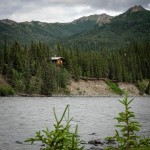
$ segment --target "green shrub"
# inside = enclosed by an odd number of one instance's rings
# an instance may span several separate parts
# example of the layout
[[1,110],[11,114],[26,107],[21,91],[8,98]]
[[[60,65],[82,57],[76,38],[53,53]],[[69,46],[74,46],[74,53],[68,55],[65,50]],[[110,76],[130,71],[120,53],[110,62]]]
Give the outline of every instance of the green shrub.
[[[73,118],[70,119],[69,116],[69,105],[67,105],[60,120],[59,121],[56,115],[55,108],[54,110],[54,114],[56,121],[56,123],[54,125],[54,130],[50,131],[47,127],[45,130],[42,130],[42,134],[40,131],[36,132],[36,134],[35,138],[30,138],[25,141],[26,142],[31,142],[32,145],[35,141],[40,141],[46,146],[41,150],[81,150],[84,148],[80,146],[81,144],[81,142],[78,135],[78,129],[77,125],[74,133],[70,131],[70,127],[71,127],[70,123]],[[64,118],[66,120],[66,124],[64,125],[62,122]],[[66,113],[68,110],[68,115],[66,119]]]
[[112,82],[109,80],[106,81],[107,84],[110,88],[111,89],[116,93],[120,95],[124,94],[123,90],[120,89],[116,83]]
[[121,111],[118,116],[114,118],[118,121],[118,124],[114,127],[120,128],[120,131],[116,130],[116,133],[114,137],[107,137],[107,139],[112,139],[116,140],[117,144],[117,147],[110,147],[112,146],[105,148],[108,150],[149,150],[150,148],[150,138],[146,138],[138,135],[139,130],[140,132],[140,127],[141,127],[138,121],[135,120],[135,116],[134,112],[130,111],[131,108],[130,105],[133,100],[128,100],[128,96],[126,93],[125,96],[123,100],[119,100],[122,105],[123,105],[125,109],[122,113]]
[[14,89],[9,86],[5,85],[1,86],[0,87],[0,96],[5,96],[14,95],[15,93]]
[[140,92],[140,95],[143,95],[145,92],[147,85],[143,82],[145,81],[138,81],[137,84],[137,86]]

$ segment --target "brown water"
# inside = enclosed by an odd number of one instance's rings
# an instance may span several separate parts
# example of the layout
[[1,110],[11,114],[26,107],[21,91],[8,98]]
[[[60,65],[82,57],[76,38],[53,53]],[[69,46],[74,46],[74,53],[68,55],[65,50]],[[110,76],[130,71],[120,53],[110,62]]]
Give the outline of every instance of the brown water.
[[[29,143],[24,143],[25,138],[34,137],[36,131],[44,129],[48,127],[53,130],[53,124],[55,121],[53,114],[53,107],[55,107],[59,118],[61,116],[63,111],[67,104],[71,105],[70,106],[70,116],[74,118],[72,122],[72,126],[73,130],[77,123],[79,127],[79,134],[83,140],[87,141],[93,139],[103,138],[107,136],[111,136],[114,135],[114,126],[117,122],[113,119],[122,109],[122,105],[118,101],[118,99],[122,99],[122,97],[51,97],[53,98],[45,97],[0,97],[0,150],[40,150],[41,146],[38,142],[31,146]],[[135,112],[137,120],[141,123],[142,126],[140,134],[150,136],[150,97],[134,97],[134,100],[132,104],[132,110]],[[15,142],[17,141],[22,143]]]

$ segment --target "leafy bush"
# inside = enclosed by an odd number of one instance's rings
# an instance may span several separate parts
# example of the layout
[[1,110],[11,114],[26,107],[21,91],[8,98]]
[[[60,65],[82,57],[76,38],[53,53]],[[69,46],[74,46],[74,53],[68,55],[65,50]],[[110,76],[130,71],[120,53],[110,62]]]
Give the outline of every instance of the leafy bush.
[[106,82],[109,87],[116,93],[120,95],[124,94],[123,90],[120,89],[116,83],[112,82],[109,80],[106,81]]
[[145,92],[150,95],[150,80],[149,78],[149,82]]
[[0,87],[0,96],[3,96],[14,95],[15,93],[14,89],[9,86],[5,85],[1,86]]
[[[45,146],[46,147],[41,149],[44,150],[81,150],[84,148],[80,146],[81,142],[78,135],[78,127],[77,125],[74,133],[70,131],[70,127],[71,127],[70,123],[72,119],[69,118],[69,105],[67,105],[60,120],[59,121],[56,115],[55,109],[53,109],[54,111],[54,115],[56,120],[56,124],[55,122],[54,127],[55,129],[51,131],[47,128],[44,130],[42,130],[43,133],[39,132],[41,131],[36,132],[36,134],[35,138],[30,138],[25,141],[26,142],[31,142],[32,145],[35,141],[41,141]],[[63,119],[66,119],[66,124],[64,126],[62,123]],[[67,115],[65,115],[68,110],[68,114],[67,118],[64,117]]]
[[145,81],[138,81],[137,84],[137,86],[140,92],[140,95],[143,95],[145,92],[147,86],[148,85],[143,82]]

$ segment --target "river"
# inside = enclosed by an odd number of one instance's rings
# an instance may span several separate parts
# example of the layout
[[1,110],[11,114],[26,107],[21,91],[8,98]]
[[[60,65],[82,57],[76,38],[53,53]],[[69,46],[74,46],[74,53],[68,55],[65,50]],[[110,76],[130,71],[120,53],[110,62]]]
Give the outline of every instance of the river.
[[[0,97],[0,150],[40,150],[41,146],[38,142],[32,145],[28,143],[24,143],[24,140],[30,137],[34,137],[36,131],[42,130],[46,127],[53,129],[53,125],[55,121],[53,113],[53,107],[55,107],[57,113],[58,119],[62,114],[62,113],[68,103],[70,106],[70,116],[73,117],[72,126],[73,130],[77,123],[79,127],[79,132],[80,138],[87,142],[92,139],[96,139],[114,135],[114,126],[117,122],[113,118],[118,115],[119,112],[123,110],[122,105],[118,101],[118,99],[123,99],[123,97]],[[134,97],[134,100],[131,106],[136,115],[137,120],[139,121],[142,126],[140,133],[142,135],[150,136],[150,97]]]

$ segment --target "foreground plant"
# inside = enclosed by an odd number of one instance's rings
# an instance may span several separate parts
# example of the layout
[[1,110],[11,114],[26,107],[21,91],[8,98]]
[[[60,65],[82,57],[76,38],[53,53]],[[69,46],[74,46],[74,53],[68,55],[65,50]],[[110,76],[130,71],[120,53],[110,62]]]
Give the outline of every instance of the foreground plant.
[[[114,150],[112,149],[121,150],[149,150],[150,148],[150,138],[147,138],[139,136],[137,134],[140,130],[141,125],[140,125],[138,121],[135,120],[135,114],[129,109],[131,109],[130,105],[133,100],[134,99],[128,100],[128,96],[126,93],[125,96],[123,100],[119,100],[119,102],[123,105],[125,109],[124,112],[120,112],[118,117],[115,117],[115,118],[118,122],[118,124],[114,127],[120,128],[120,131],[116,130],[116,133],[114,137],[111,137],[117,142],[117,146],[115,147],[107,147],[107,149]],[[111,138],[110,136],[109,138]]]
[[[35,141],[40,141],[46,146],[41,150],[83,150],[83,147],[81,145],[81,140],[79,139],[78,132],[78,127],[77,125],[74,133],[70,131],[70,126],[71,128],[70,122],[71,122],[73,118],[70,119],[69,116],[69,105],[67,105],[60,120],[58,120],[54,107],[53,109],[56,122],[56,124],[54,124],[54,130],[51,131],[47,128],[44,130],[36,132],[36,136],[34,138],[30,138],[25,141],[26,142],[31,142],[32,145]],[[66,124],[64,124],[66,125],[62,124],[62,122],[65,118]],[[67,117],[66,119],[66,112],[68,112]]]

